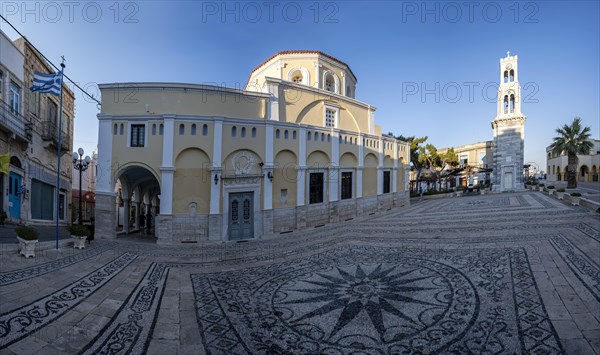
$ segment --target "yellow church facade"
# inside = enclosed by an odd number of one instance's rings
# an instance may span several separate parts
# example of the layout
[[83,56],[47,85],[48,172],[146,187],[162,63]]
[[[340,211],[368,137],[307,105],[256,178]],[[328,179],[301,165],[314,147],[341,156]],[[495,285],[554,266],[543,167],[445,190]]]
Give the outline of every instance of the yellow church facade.
[[231,241],[261,238],[291,231],[344,221],[410,203],[407,188],[408,179],[409,145],[384,134],[374,120],[376,108],[355,98],[357,78],[346,63],[319,51],[285,51],[272,56],[252,71],[244,90],[204,85],[173,83],[123,83],[101,84],[102,108],[99,118],[98,176],[96,198],[96,232],[99,237],[111,238],[117,234],[145,230],[156,235],[158,243],[202,242],[206,240]]

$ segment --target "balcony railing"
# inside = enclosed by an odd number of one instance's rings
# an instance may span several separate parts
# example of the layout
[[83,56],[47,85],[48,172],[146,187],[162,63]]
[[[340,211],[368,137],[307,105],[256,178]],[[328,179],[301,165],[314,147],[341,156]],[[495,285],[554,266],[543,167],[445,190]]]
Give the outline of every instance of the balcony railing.
[[[41,135],[43,140],[50,142],[53,146],[58,147],[59,136],[59,132],[58,127],[54,122],[48,121],[42,122],[42,133]],[[70,134],[63,130],[61,138],[61,149],[67,151],[71,151],[71,141]]]
[[24,141],[31,141],[31,126],[24,116],[17,112],[7,103],[0,99],[0,129],[10,133],[14,133],[16,138],[18,138]]

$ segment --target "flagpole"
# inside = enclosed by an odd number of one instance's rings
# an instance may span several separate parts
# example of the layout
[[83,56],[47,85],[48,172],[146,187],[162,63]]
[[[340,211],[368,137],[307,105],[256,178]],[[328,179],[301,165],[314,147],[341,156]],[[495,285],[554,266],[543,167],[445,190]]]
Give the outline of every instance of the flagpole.
[[56,249],[58,252],[59,246],[59,219],[60,197],[60,178],[61,156],[62,132],[62,123],[63,89],[63,78],[65,65],[64,62],[64,56],[63,58],[63,62],[60,64],[61,68],[60,93],[59,125],[58,145],[57,152],[57,167],[58,165],[57,173],[56,196],[56,230],[55,228],[56,236]]

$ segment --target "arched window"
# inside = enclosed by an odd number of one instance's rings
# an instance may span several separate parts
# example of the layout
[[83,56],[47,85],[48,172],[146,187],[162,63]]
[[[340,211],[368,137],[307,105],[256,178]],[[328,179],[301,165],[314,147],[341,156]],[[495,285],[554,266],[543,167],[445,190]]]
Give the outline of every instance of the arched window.
[[505,70],[504,73],[503,78],[503,82],[506,83],[508,82],[508,71]]
[[9,164],[16,167],[17,168],[22,169],[22,166],[20,161],[18,157],[14,156],[11,156],[9,160]]
[[231,130],[231,135],[232,137],[236,137],[237,135],[237,127],[235,126],[233,126]]
[[510,71],[509,80],[510,82],[514,82],[514,69],[511,69]]
[[253,127],[251,133],[252,137],[255,138],[256,136],[256,129],[257,128]]
[[276,131],[276,139],[279,139],[280,137],[280,131],[278,128]]
[[303,81],[303,76],[300,70],[296,70],[292,75],[292,81],[295,83],[302,83]]
[[307,134],[307,139],[309,142],[312,138],[312,133],[309,131]]
[[191,135],[196,135],[197,128],[196,124],[192,124],[191,129]]
[[202,134],[203,136],[207,136],[208,132],[208,128],[207,124],[203,124],[202,130]]
[[335,84],[335,80],[332,74],[330,73],[326,75],[325,80],[325,90],[327,91],[334,92],[336,91]]
[[286,130],[284,132],[284,139],[288,139],[289,137],[289,132],[290,131]]
[[247,128],[243,127],[241,129],[241,137],[243,137],[241,138],[246,137],[246,129]]
[[184,124],[180,124],[179,127],[179,135],[184,135],[185,133],[185,126]]
[[348,138],[346,135],[344,138],[344,144],[347,144],[348,142]]
[[164,130],[164,126],[165,125],[161,124],[159,126],[159,135],[163,135]]
[[319,139],[319,133],[317,132],[315,132],[315,141],[318,141]]
[[504,114],[507,114],[508,112],[508,95],[505,95],[504,98]]
[[114,124],[113,129],[113,135],[116,135],[118,130],[118,125],[116,124]]
[[156,135],[156,124],[153,124],[152,127],[152,135]]
[[342,136],[340,134],[339,139],[339,144],[342,144],[343,140]]
[[331,143],[331,136],[332,135],[328,134],[327,139],[328,143]]
[[352,97],[351,92],[350,86],[347,86],[346,91],[346,96],[348,97]]
[[124,124],[120,124],[119,134],[122,135],[124,134]]
[[292,138],[295,140],[297,136],[297,134],[295,130],[292,132]]
[[510,112],[513,113],[514,113],[515,105],[515,101],[514,94],[511,94],[510,97]]
[[323,132],[321,135],[321,142],[324,142],[325,138],[325,134]]

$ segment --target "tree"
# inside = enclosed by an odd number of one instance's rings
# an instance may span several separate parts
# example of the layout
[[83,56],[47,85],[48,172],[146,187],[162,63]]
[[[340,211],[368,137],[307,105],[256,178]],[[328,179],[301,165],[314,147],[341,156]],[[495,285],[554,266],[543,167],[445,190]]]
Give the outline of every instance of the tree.
[[445,168],[446,164],[450,166],[450,167],[454,167],[458,166],[459,162],[458,156],[456,152],[455,153],[454,148],[449,148],[445,153],[438,156],[439,162],[438,161],[438,166],[442,168],[442,169]]
[[564,124],[563,126],[556,129],[557,136],[553,138],[553,142],[550,147],[553,153],[557,155],[566,154],[568,158],[567,179],[567,188],[577,188],[577,170],[579,160],[577,156],[579,154],[589,154],[589,153],[593,146],[591,140],[590,127],[586,127],[582,129],[580,117],[575,117],[571,125]]
[[437,159],[436,164],[440,169],[441,173],[440,171],[439,177],[444,180],[446,188],[447,186],[448,173],[453,169],[448,169],[445,173],[444,170],[447,166],[451,168],[455,168],[459,165],[459,161],[458,154],[455,152],[453,147],[449,149],[443,154],[439,154]]
[[410,143],[410,160],[413,164],[413,166],[417,172],[416,181],[420,179],[421,170],[423,166],[420,161],[419,156],[420,144],[424,143],[428,138],[427,136],[417,138],[414,136],[405,137],[402,135],[400,135],[394,138],[405,142]]
[[419,147],[419,154],[418,159],[422,166],[425,167],[432,168],[436,166],[436,162],[439,156],[437,152],[437,148],[432,144],[428,144],[423,147]]

